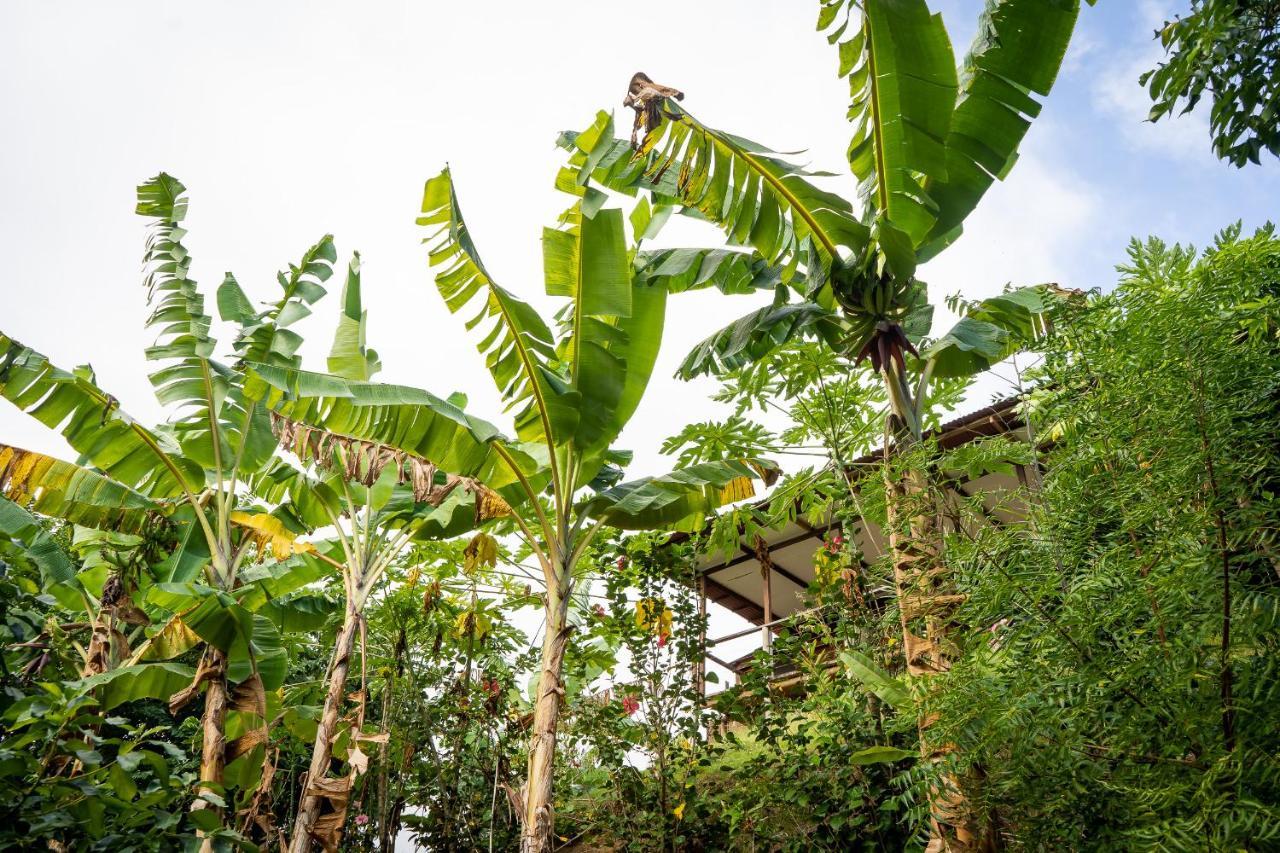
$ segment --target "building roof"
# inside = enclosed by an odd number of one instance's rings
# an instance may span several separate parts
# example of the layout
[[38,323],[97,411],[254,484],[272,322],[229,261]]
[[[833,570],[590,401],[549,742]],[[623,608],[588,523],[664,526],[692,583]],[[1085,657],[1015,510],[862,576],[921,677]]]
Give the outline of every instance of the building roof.
[[[797,515],[796,520],[763,536],[770,566],[771,616],[774,621],[803,609],[805,591],[814,578],[814,556],[834,524],[830,518],[813,525]],[[764,624],[764,581],[755,543],[740,540],[737,554],[726,555],[721,552],[705,556],[699,567],[707,597],[755,624]],[[1017,412],[1018,398],[1008,398],[943,424],[929,434],[946,451],[983,438],[1005,434],[1027,437],[1024,424]],[[1011,522],[1023,514],[1016,498],[1012,498],[1025,474],[1019,469],[1015,474],[987,473],[973,479],[955,471],[947,475],[944,484],[954,497],[968,500],[980,494],[982,509],[993,523]],[[878,525],[861,518],[843,534],[853,536],[866,563],[874,562],[884,551],[884,539]],[[851,477],[862,476],[886,456],[884,447],[857,459],[848,467]],[[766,498],[755,505],[767,511],[774,499]],[[690,537],[686,534],[675,534],[667,541],[682,541]]]

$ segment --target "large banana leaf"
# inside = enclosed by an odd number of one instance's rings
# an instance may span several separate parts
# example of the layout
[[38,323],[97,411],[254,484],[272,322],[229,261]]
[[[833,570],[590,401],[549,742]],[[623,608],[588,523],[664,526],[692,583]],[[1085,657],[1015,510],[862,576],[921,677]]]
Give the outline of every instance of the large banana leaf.
[[755,494],[753,480],[761,478],[770,479],[775,471],[771,464],[760,460],[732,460],[695,464],[658,477],[645,478],[620,484],[595,495],[580,507],[581,513],[623,530],[649,530],[665,528],[690,529],[701,527],[707,515],[718,507],[751,497]]
[[649,132],[639,150],[633,153],[626,142],[597,132],[601,118],[586,132],[561,134],[561,146],[583,148],[582,136],[591,143],[589,152],[577,165],[603,186],[626,193],[648,188],[660,199],[668,198],[685,206],[684,212],[710,221],[726,232],[734,243],[754,248],[767,265],[777,267],[783,281],[791,281],[799,267],[804,268],[808,283],[801,289],[808,295],[817,295],[826,283],[828,273],[842,252],[858,255],[867,244],[870,230],[856,218],[849,202],[812,184],[806,178],[825,174],[809,172],[762,145],[704,125],[670,99],[663,104],[664,121]]
[[469,329],[482,327],[483,338],[478,347],[501,394],[515,414],[516,433],[522,440],[540,442],[553,448],[568,441],[576,429],[580,407],[578,395],[552,367],[557,358],[552,332],[533,308],[493,282],[479,256],[459,208],[450,172],[447,168],[425,184],[420,225],[433,229],[423,241],[429,244],[431,266],[444,266],[436,275],[437,286],[450,311],[455,313],[467,306],[475,315],[466,322]]
[[212,318],[204,312],[204,299],[195,281],[188,277],[192,257],[181,242],[186,233],[181,225],[188,208],[184,184],[163,172],[137,188],[137,214],[153,218],[144,256],[148,304],[153,308],[146,325],[157,333],[156,342],[146,350],[147,359],[162,364],[150,376],[158,400],[163,406],[177,405],[181,412],[173,427],[184,454],[212,471],[220,459],[230,460],[234,454],[218,426],[231,381],[231,371],[211,360],[216,343],[209,333]]
[[921,353],[932,366],[931,374],[939,378],[972,376],[988,369],[1034,341],[1043,327],[1045,316],[1055,303],[1056,297],[1044,286],[1031,286],[1009,291],[968,307],[965,315],[945,334]]
[[203,641],[225,652],[228,657],[228,679],[234,683],[244,681],[256,670],[262,679],[265,689],[274,690],[283,684],[287,662],[287,654],[276,626],[268,616],[252,612],[228,593],[201,584],[155,584],[148,590],[147,599],[149,603],[181,616],[182,623]]
[[424,502],[414,500],[412,489],[402,485],[395,488],[389,501],[375,514],[378,525],[393,529],[404,529],[411,532],[410,538],[414,541],[441,540],[460,535],[472,529],[479,523],[489,520],[480,495],[463,488],[456,488],[436,508]]
[[636,252],[633,275],[639,287],[659,287],[669,293],[677,293],[714,287],[727,295],[748,294],[763,290],[772,290],[782,283],[781,271],[768,263],[756,253],[729,249],[674,248]]
[[52,457],[0,443],[0,494],[16,503],[28,506],[36,512],[83,526],[134,534],[140,533],[158,524],[167,524],[164,519],[173,507],[153,500],[101,474]]
[[[920,184],[923,178],[946,179],[947,173],[946,141],[956,103],[957,78],[952,48],[940,15],[931,14],[925,0],[860,0],[861,17],[851,38],[840,43],[840,74],[849,80],[851,99],[849,117],[856,127],[847,153],[851,169],[860,182],[862,194],[870,210],[919,243],[935,222],[935,206]],[[833,41],[847,29],[847,18],[852,12],[855,0],[836,0],[823,6],[819,21],[820,29],[839,20]]]
[[[612,117],[602,119],[568,145],[572,150],[569,166],[561,170],[556,187],[579,198],[561,218],[562,229],[544,229],[544,263],[548,294],[571,299],[558,352],[560,359],[569,365],[570,386],[579,394],[581,412],[573,440],[580,462],[575,488],[591,481],[604,463],[603,456],[634,413],[647,386],[659,349],[665,318],[667,290],[633,274],[633,259],[627,245],[622,210],[601,207],[606,195],[589,186],[590,174],[585,165],[604,140],[613,139]],[[653,217],[647,202],[636,210],[646,225],[636,241],[652,230]]]
[[517,476],[503,459],[514,459],[522,474],[536,483],[541,477],[541,465],[516,445],[506,443],[494,425],[468,415],[453,404],[427,392],[410,387],[348,380],[324,374],[262,365],[250,365],[250,377],[260,381],[255,393],[265,394],[266,405],[287,418],[330,433],[335,437],[371,442],[424,459],[450,473],[479,480],[511,502],[520,500],[521,491],[512,487],[519,481]]
[[[157,332],[157,342],[146,350],[147,359],[162,364],[150,376],[158,400],[164,405],[179,408],[171,428],[185,456],[217,475],[229,476],[235,466],[251,471],[267,460],[273,446],[265,413],[245,404],[237,372],[211,358],[216,344],[209,332],[211,317],[204,313],[204,300],[195,281],[189,277],[191,257],[182,240],[186,233],[181,224],[189,208],[182,183],[163,172],[138,187],[136,213],[153,219],[144,257],[148,302],[153,310],[146,324]],[[292,332],[275,332],[276,321],[283,314],[296,314],[286,309],[292,304],[287,288],[286,299],[262,315],[271,319],[256,323],[257,340],[246,330],[244,316],[231,316],[243,325],[237,348],[260,346],[269,354],[276,348],[292,353],[302,339]],[[249,314],[248,300],[230,275],[218,293],[224,320],[232,307]],[[274,335],[283,333],[286,342],[277,346]],[[304,271],[293,270],[300,280]],[[330,241],[326,254],[333,254]]]
[[190,684],[195,674],[194,667],[171,662],[134,664],[117,668],[80,680],[79,688],[83,694],[100,689],[99,698],[103,710],[109,710],[125,702],[143,699],[154,699],[165,700]]
[[[548,295],[568,297],[571,301],[564,323],[564,332],[557,348],[558,359],[569,367],[569,383],[581,407],[571,439],[580,454],[588,455],[608,445],[622,428],[615,420],[629,366],[618,350],[631,342],[627,327],[633,311],[632,286],[622,212],[614,207],[587,212],[578,201],[562,217],[564,229],[546,228],[543,234],[544,270]],[[661,332],[661,307],[655,319]]]
[[[298,554],[286,560],[260,564],[244,570],[240,576],[243,586],[235,594],[241,605],[251,612],[256,612],[268,602],[291,594],[324,577],[334,573],[334,569],[311,554]],[[322,543],[317,544],[317,550],[323,553],[331,550],[332,543]]]
[[975,39],[963,63],[959,97],[946,140],[946,178],[931,175],[924,183],[925,192],[937,207],[936,220],[919,248],[920,260],[927,260],[959,236],[961,224],[996,178],[1002,180],[1016,161],[1016,151],[1032,120],[1042,108],[1032,94],[1048,95],[1066,53],[1078,13],[1078,0],[987,0]]
[[177,540],[169,555],[152,569],[157,580],[167,582],[181,582],[192,581],[203,577],[211,559],[209,542],[197,520],[194,509],[188,505],[180,505],[170,519],[177,532]]
[[45,425],[59,431],[80,455],[80,463],[94,466],[117,481],[157,500],[202,491],[206,479],[202,467],[185,457],[172,439],[164,433],[152,432],[121,411],[117,399],[96,386],[88,367],[71,372],[54,367],[47,357],[0,333],[0,394]]
[[705,374],[718,375],[759,360],[789,341],[806,337],[820,337],[834,348],[838,346],[844,328],[838,314],[812,302],[774,304],[752,311],[718,331],[694,347],[679,367],[677,377],[687,380]]
[[282,634],[297,633],[318,630],[323,627],[332,615],[340,609],[339,604],[321,595],[306,594],[283,599],[275,599],[264,604],[259,612],[273,623]]

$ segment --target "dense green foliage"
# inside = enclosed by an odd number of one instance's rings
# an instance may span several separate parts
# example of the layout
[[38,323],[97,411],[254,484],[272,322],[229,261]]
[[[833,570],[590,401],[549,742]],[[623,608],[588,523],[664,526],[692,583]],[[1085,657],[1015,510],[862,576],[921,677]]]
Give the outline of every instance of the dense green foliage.
[[1075,849],[1267,849],[1280,839],[1277,645],[1280,641],[1280,566],[1274,550],[1280,399],[1276,298],[1280,291],[1280,244],[1269,231],[1241,240],[1231,230],[1203,255],[1155,241],[1134,244],[1117,290],[1061,314],[1029,404],[1046,466],[1026,524],[953,543],[950,553],[971,597],[963,613],[973,629],[968,649],[933,706],[976,774],[984,805],[1014,837]]
[[1166,23],[1156,34],[1167,54],[1166,60],[1141,76],[1142,85],[1147,85],[1154,104],[1149,117],[1157,121],[1180,108],[1183,113],[1193,110],[1207,94],[1209,101],[1209,124],[1214,154],[1238,167],[1257,162],[1263,150],[1280,157],[1280,5],[1275,0],[1192,0],[1189,14]]

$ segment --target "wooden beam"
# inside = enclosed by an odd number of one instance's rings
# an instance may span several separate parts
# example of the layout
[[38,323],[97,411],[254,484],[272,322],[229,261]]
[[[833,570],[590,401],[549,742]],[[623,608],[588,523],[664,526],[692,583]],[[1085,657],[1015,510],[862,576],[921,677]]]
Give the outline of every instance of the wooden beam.
[[[772,558],[771,552],[768,557],[771,570],[775,572],[802,590],[807,589],[809,583],[802,580],[794,574],[779,566]],[[757,559],[757,553],[749,549],[744,543],[741,547],[744,553],[752,559]]]
[[705,589],[708,598],[735,613],[750,622],[758,624],[762,621],[763,612],[758,604],[707,577]]
[[[703,569],[702,574],[710,575],[750,561],[755,559],[755,552],[749,548],[745,544],[741,544],[743,554],[735,557],[719,565]],[[802,534],[784,539],[769,545],[769,551],[779,550],[804,541],[811,537],[807,531]]]
[[807,532],[813,538],[825,544],[826,540],[825,534],[829,532],[839,524],[835,523],[829,524],[821,528],[815,527],[802,519],[798,518],[794,522]]

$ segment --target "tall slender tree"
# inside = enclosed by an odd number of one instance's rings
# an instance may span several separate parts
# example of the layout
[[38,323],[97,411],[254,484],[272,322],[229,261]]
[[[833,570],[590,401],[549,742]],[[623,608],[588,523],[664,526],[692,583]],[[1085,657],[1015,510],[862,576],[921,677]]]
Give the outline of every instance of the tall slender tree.
[[[773,304],[746,315],[698,346],[680,369],[685,377],[740,364],[798,336],[817,336],[858,361],[869,358],[889,393],[886,442],[902,450],[922,439],[921,416],[931,378],[979,370],[1009,355],[1021,330],[1034,329],[1047,301],[1044,289],[1015,291],[977,307],[917,359],[917,347],[933,321],[925,284],[916,277],[917,267],[951,245],[987,189],[1013,167],[1018,146],[1057,76],[1078,15],[1078,0],[987,0],[973,44],[958,71],[942,16],[931,13],[925,0],[822,0],[817,26],[839,50],[839,73],[850,85],[849,117],[855,128],[847,153],[861,205],[812,184],[814,175],[760,144],[704,125],[678,102],[684,95],[636,74],[624,102],[637,112],[631,144],[619,140],[590,166],[597,182],[622,191],[649,190],[656,200],[718,225],[751,263],[774,267],[783,284]],[[949,669],[949,618],[960,601],[938,556],[936,522],[919,495],[926,482],[915,472],[887,484],[894,499],[889,529],[909,673],[924,678]],[[945,778],[933,798],[932,849],[968,850],[980,842],[955,781]],[[921,719],[921,752],[927,760],[940,762],[946,749],[928,742],[929,719]]]
[[[453,537],[489,519],[484,511],[505,513],[505,503],[478,483],[462,479],[401,453],[387,453],[376,445],[358,440],[334,441],[321,432],[277,416],[275,427],[280,444],[310,469],[305,470],[282,460],[253,479],[254,492],[288,510],[295,528],[332,531],[332,540],[315,546],[333,552],[342,565],[343,617],[326,672],[325,696],[289,847],[293,851],[307,851],[316,839],[327,849],[340,844],[351,788],[367,758],[361,750],[347,758],[353,771],[337,779],[328,776],[356,637],[364,635],[364,609],[377,583],[405,548],[423,540]],[[338,324],[327,365],[333,375],[355,381],[368,381],[381,368],[376,353],[365,346],[367,312],[362,309],[359,255],[349,265]],[[363,719],[364,688],[362,684],[355,717]],[[360,731],[352,731],[356,750],[364,740]]]

